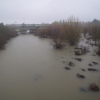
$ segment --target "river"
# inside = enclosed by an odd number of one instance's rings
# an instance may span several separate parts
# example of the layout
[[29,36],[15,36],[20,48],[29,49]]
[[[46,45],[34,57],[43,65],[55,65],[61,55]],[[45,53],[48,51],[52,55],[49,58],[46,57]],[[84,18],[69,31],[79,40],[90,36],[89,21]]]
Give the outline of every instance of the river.
[[[57,50],[53,48],[53,47],[50,43],[50,39],[42,39],[38,37],[34,36],[30,34],[24,34],[12,39],[6,44],[6,45],[4,50],[0,50],[0,100],[100,100],[100,92],[92,92],[87,89],[90,83],[93,82],[97,82],[95,83],[99,85],[100,88],[100,71],[96,72],[88,72],[87,68],[91,67],[87,65],[92,62],[90,61],[95,61],[99,63],[99,65],[94,65],[93,67],[100,70],[100,57],[98,56],[92,56],[93,48],[95,47],[90,47],[91,51],[91,52],[81,56],[79,56],[83,59],[82,62],[76,61],[78,60],[72,59],[77,56],[75,56],[73,51],[74,51],[73,46],[69,46],[65,49],[61,50]],[[66,70],[65,67],[68,66],[68,61],[71,61],[75,63],[75,66],[71,67],[71,70]],[[76,76],[77,73],[81,73],[81,74],[85,75],[86,79],[81,79]],[[87,70],[84,72],[80,69],[83,68]],[[82,88],[86,89],[86,91],[81,91]],[[66,62],[64,64],[63,60],[64,61]]]

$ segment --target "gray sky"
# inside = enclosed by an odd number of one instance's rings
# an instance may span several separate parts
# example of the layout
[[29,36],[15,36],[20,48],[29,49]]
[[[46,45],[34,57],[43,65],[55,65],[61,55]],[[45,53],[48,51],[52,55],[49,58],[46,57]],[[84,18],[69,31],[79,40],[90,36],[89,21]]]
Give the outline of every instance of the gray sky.
[[99,20],[100,20],[100,0],[0,0],[0,23],[2,22],[6,24],[12,24],[16,22],[17,24],[20,23],[24,23],[22,22],[29,23],[36,23],[34,24],[43,23],[52,23],[53,21],[57,21],[65,19],[66,20],[71,16],[73,15],[74,16],[80,20],[83,21],[90,21],[94,19],[95,18]]

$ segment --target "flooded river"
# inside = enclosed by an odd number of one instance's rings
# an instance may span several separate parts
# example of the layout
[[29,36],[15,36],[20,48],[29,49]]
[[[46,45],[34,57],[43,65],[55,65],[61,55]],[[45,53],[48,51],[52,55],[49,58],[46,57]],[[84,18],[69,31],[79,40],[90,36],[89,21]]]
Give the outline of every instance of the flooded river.
[[[87,64],[92,63],[90,62],[95,61],[99,63],[99,65],[94,65],[92,68],[95,68],[100,70],[100,57],[98,56],[92,56],[93,48],[95,47],[91,47],[91,52],[81,56],[78,56],[83,59],[82,62],[80,62],[74,59],[76,57],[73,52],[74,50],[72,46],[68,46],[67,48],[62,50],[58,50],[54,49],[52,45],[50,43],[50,39],[42,39],[32,35],[28,34],[24,35],[20,35],[17,37],[12,39],[6,44],[6,48],[4,50],[0,50],[0,100],[100,100],[100,92],[92,92],[87,89],[90,83],[92,82],[96,82],[96,83],[100,88],[100,71],[96,72],[90,72],[86,69],[91,67]],[[69,67],[68,65],[68,61],[71,61],[75,63],[75,66],[71,67],[71,69],[66,71],[65,67]],[[86,79],[81,79],[76,76],[77,73],[81,73],[81,74],[85,75]],[[84,72],[80,69],[83,68],[87,70]],[[83,87],[87,91],[82,91]]]

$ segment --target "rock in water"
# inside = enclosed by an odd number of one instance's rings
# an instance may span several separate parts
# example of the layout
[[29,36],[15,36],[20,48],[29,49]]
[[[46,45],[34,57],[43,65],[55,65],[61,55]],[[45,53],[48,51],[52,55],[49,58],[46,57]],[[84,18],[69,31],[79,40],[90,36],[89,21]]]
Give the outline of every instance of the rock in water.
[[75,64],[73,62],[69,62],[69,66],[75,66]]
[[92,66],[94,66],[90,63],[87,65]]
[[97,69],[92,68],[88,68],[89,71],[97,71]]
[[80,58],[74,58],[77,59],[75,60],[82,61],[82,59]]
[[100,90],[97,84],[93,83],[92,82],[89,86],[91,90],[96,92]]
[[70,70],[70,68],[69,67],[65,67],[66,70]]
[[81,78],[85,78],[85,76],[78,73],[77,72],[77,76]]
[[85,69],[82,69],[80,70],[85,71]]
[[97,65],[99,63],[92,61],[93,64]]

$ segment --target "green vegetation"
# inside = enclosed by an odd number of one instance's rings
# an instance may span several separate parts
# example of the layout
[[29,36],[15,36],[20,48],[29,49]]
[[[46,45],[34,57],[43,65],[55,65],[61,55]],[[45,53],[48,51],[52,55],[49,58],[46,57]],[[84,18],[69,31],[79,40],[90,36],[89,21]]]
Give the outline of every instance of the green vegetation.
[[0,49],[2,49],[7,41],[11,38],[17,36],[17,32],[16,34],[15,30],[3,25],[3,23],[0,23]]

